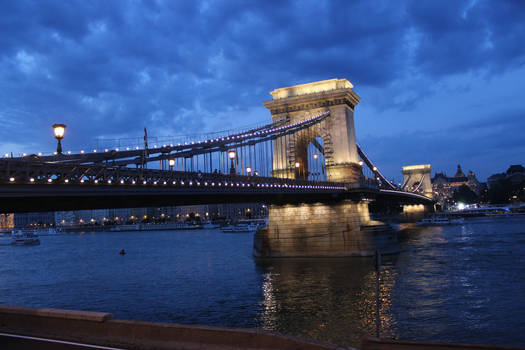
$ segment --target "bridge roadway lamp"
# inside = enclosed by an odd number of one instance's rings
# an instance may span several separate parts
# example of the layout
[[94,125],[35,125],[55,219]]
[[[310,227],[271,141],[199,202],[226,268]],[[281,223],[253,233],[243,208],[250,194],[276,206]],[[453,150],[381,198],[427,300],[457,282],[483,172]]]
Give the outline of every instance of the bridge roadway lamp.
[[169,164],[170,170],[173,170],[173,168],[175,164],[175,160],[173,159],[169,159]]
[[252,170],[251,167],[247,167],[246,169],[247,175],[251,175]]
[[235,175],[236,172],[234,164],[234,161],[236,154],[235,150],[232,150],[228,151],[228,156],[231,162],[230,174],[233,175]]
[[56,138],[58,142],[57,147],[57,153],[58,155],[62,154],[62,149],[61,140],[63,139],[65,131],[66,125],[64,124],[54,124],[53,127],[55,138]]

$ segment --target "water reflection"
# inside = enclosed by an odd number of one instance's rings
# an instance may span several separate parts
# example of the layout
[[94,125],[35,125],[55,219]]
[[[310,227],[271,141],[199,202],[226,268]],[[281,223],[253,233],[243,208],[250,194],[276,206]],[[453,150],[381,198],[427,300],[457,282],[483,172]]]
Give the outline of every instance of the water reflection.
[[[359,346],[361,336],[368,334],[375,334],[375,305],[376,299],[375,288],[375,272],[371,258],[346,258],[342,259],[288,259],[257,262],[257,267],[264,278],[262,288],[264,297],[262,311],[259,316],[261,325],[265,329],[340,345]],[[381,273],[381,309],[382,337],[391,338],[395,335],[396,323],[392,311],[392,291],[396,275],[392,267],[394,257],[387,257]]]

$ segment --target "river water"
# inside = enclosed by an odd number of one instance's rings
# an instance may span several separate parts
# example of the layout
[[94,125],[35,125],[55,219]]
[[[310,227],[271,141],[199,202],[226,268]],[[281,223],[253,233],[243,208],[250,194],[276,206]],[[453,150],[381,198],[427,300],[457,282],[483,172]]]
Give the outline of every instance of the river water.
[[[320,259],[286,259],[258,262],[252,258],[253,234],[226,234],[214,229],[198,231],[103,232],[41,237],[42,245],[28,247],[0,246],[0,304],[112,312],[116,318],[164,322],[264,329],[345,346],[358,346],[362,335],[375,333],[375,272],[371,258]],[[381,337],[392,339],[499,344],[525,347],[525,217],[491,219],[468,219],[463,225],[422,228],[407,224],[401,227],[401,254],[384,257],[381,275]],[[127,255],[119,255],[120,249],[126,249]]]

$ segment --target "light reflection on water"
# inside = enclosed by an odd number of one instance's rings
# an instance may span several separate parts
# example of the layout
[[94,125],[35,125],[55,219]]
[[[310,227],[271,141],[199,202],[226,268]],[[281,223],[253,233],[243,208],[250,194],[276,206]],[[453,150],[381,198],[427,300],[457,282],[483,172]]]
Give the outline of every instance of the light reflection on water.
[[[260,315],[264,328],[304,337],[323,340],[338,344],[357,344],[361,336],[367,333],[371,334],[375,333],[375,273],[370,268],[371,258],[355,258],[351,259],[297,259],[289,260],[283,259],[258,262],[258,267],[265,278],[263,285],[265,311]],[[391,267],[386,266],[382,274],[381,294],[382,302],[381,307],[382,323],[390,327],[394,323],[391,311],[391,291],[394,284]],[[352,333],[349,329],[358,330]]]
[[[340,345],[358,346],[362,334],[375,334],[375,274],[371,258],[325,259],[285,259],[256,261],[251,257],[252,234],[225,234],[218,231],[198,231],[95,233],[41,238],[42,245],[34,247],[0,246],[0,304],[79,309],[112,312],[115,317],[153,321],[265,329]],[[402,225],[401,254],[384,257],[381,279],[381,337],[399,339],[525,345],[525,326],[522,303],[525,298],[525,220],[521,218],[467,220],[463,225],[421,228],[414,225]],[[117,254],[123,247],[129,253],[124,256]]]

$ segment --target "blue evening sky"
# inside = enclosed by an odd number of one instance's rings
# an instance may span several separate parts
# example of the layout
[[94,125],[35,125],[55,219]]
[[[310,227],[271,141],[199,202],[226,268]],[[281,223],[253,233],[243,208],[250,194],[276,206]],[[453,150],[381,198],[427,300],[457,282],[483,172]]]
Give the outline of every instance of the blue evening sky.
[[525,1],[498,0],[296,1],[123,1],[52,1],[4,0],[0,5],[0,154],[50,152],[55,148],[51,125],[58,122],[68,124],[63,148],[72,150],[89,149],[96,145],[96,138],[141,138],[145,126],[151,136],[183,135],[216,131],[271,121],[270,114],[261,103],[270,99],[269,91],[281,87],[333,78],[348,78],[362,99],[355,112],[357,140],[388,177],[399,179],[402,165],[430,163],[435,170],[453,175],[459,162],[465,171],[471,169],[483,180],[492,173],[505,171],[509,164],[525,164]]

